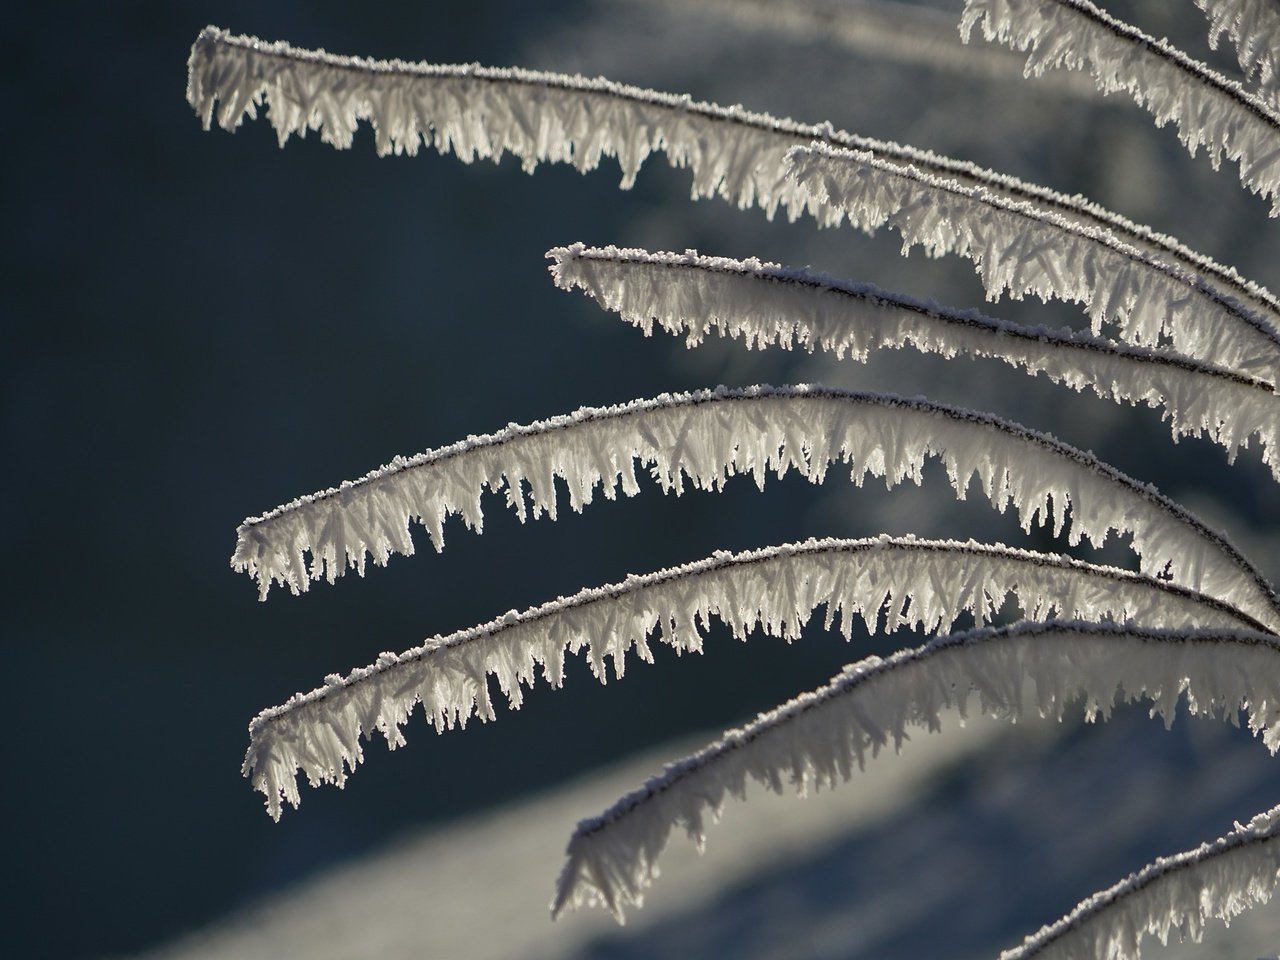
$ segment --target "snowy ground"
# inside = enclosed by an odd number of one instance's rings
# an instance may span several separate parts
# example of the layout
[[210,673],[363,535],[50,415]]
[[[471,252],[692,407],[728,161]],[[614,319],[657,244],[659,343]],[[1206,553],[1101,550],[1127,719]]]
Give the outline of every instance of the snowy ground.
[[[912,741],[900,756],[882,755],[850,786],[801,800],[759,792],[749,803],[730,805],[701,858],[682,836],[672,842],[652,894],[622,929],[601,912],[579,912],[552,924],[545,910],[565,841],[578,817],[593,814],[693,743],[673,744],[511,806],[402,838],[386,850],[337,868],[154,953],[147,960],[251,960],[284,956],[410,958],[548,958],[733,957],[760,958],[989,957],[1071,906],[1072,890],[1106,885],[1142,859],[1144,846],[1168,833],[1217,835],[1240,808],[1239,787],[1262,798],[1278,779],[1260,745],[1215,724],[1179,722],[1169,733],[1134,712],[1106,726],[1061,730],[1040,724],[1019,728],[983,720]],[[1143,956],[1165,960],[1260,957],[1280,943],[1280,903],[1241,916],[1228,931],[1215,923],[1202,945],[1150,946]]]

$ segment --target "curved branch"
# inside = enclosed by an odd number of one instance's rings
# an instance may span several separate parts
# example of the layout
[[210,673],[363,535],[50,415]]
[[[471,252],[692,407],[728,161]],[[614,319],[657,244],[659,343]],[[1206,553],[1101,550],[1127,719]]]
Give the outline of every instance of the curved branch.
[[980,544],[881,537],[877,539],[812,541],[735,554],[721,553],[703,561],[596,588],[425,643],[400,655],[384,654],[378,662],[265,711],[252,721],[243,772],[265,796],[268,812],[278,820],[285,801],[298,806],[297,773],[302,770],[311,784],[341,783],[363,759],[360,738],[381,730],[392,748],[404,743],[401,728],[419,703],[437,731],[464,725],[473,715],[487,721],[495,717],[487,678],[493,675],[513,710],[522,705],[522,686],[533,687],[538,669],[553,688],[561,685],[566,655],[585,650],[594,674],[604,683],[608,657],[621,678],[629,649],[648,662],[650,636],[680,651],[701,651],[703,634],[714,616],[743,642],[757,628],[772,636],[795,640],[817,607],[826,605],[825,627],[838,623],[847,641],[858,616],[874,634],[883,612],[884,631],[916,626],[932,632],[950,628],[963,613],[988,623],[1011,594],[1030,617],[1057,615],[1094,620],[1110,618],[1147,624],[1257,629],[1258,622],[1221,603],[1163,581],[1061,557]]
[[1196,5],[1203,11],[1210,22],[1209,37],[1210,46],[1216,50],[1222,34],[1226,34],[1236,48],[1238,61],[1247,80],[1258,79],[1259,95],[1275,106],[1280,108],[1280,5],[1274,0],[1195,0]]
[[1010,201],[979,187],[969,187],[879,159],[868,153],[835,149],[816,142],[787,154],[796,183],[830,211],[825,221],[847,218],[851,225],[870,232],[887,223],[903,234],[904,251],[918,244],[932,257],[951,252],[973,261],[991,300],[1006,292],[1018,300],[1028,293],[1084,304],[1096,335],[1106,320],[1116,323],[1121,340],[1153,347],[1168,337],[1177,353],[1280,384],[1280,336],[1267,322],[1209,285],[1100,231],[1079,225],[1025,203]]
[[[683,14],[711,14],[760,33],[789,35],[800,40],[840,45],[861,57],[908,65],[927,71],[1010,82],[1022,73],[1022,56],[999,47],[966,45],[957,36],[955,15],[950,11],[889,0],[656,0],[663,6]],[[1046,75],[1035,91],[1101,101],[1093,81],[1069,70]]]
[[693,198],[720,196],[744,209],[758,205],[770,219],[780,207],[791,220],[808,211],[822,223],[824,217],[788,179],[784,159],[789,149],[816,141],[838,148],[866,151],[897,164],[911,165],[930,175],[974,186],[1116,235],[1129,245],[1154,254],[1280,325],[1280,301],[1266,289],[1176,240],[1077,196],[1069,196],[965,162],[915,148],[834,130],[829,124],[809,124],[598,79],[526,70],[379,61],[306,50],[206,27],[190,52],[187,98],[207,129],[215,119],[224,130],[234,130],[264,103],[282,145],[292,135],[318,130],[322,140],[340,149],[350,147],[361,118],[373,125],[378,153],[415,153],[422,146],[456,154],[463,162],[514,154],[528,172],[545,162],[569,163],[582,172],[595,169],[603,156],[616,157],[623,173],[621,187],[628,189],[649,154],[663,151],[673,165],[691,169]]
[[696,346],[712,331],[742,340],[749,348],[775,343],[788,350],[796,344],[812,352],[817,347],[862,361],[874,349],[910,346],[927,353],[992,357],[1081,391],[1089,389],[1102,398],[1163,408],[1175,438],[1205,435],[1224,448],[1231,463],[1238,449],[1256,435],[1262,447],[1262,459],[1280,480],[1280,404],[1270,384],[1171,354],[1119,345],[1103,339],[1010,323],[888,292],[869,284],[854,283],[760,261],[699,256],[695,250],[677,254],[614,248],[587,248],[581,243],[548,251],[554,282],[564,290],[578,288],[650,336],[655,322],[672,334],[685,334],[688,347]]
[[925,400],[802,386],[785,388],[760,387],[669,395],[614,407],[581,409],[572,414],[479,437],[394,462],[353,482],[301,498],[240,524],[232,567],[256,577],[263,599],[274,580],[300,593],[318,578],[333,580],[351,566],[363,575],[367,555],[382,566],[393,553],[412,554],[409,520],[424,523],[437,550],[442,549],[444,518],[458,513],[472,530],[482,527],[481,493],[501,491],[523,521],[527,513],[557,515],[556,477],[565,480],[574,511],[591,502],[599,485],[607,498],[639,493],[635,461],[647,466],[664,491],[682,493],[686,479],[695,489],[716,490],[730,477],[749,473],[762,488],[769,472],[782,476],[792,468],[815,484],[823,481],[830,463],[847,462],[857,485],[870,473],[890,486],[907,478],[919,483],[928,456],[940,458],[958,498],[963,499],[975,474],[984,495],[1001,511],[1012,504],[1028,531],[1034,522],[1053,522],[1056,535],[1068,529],[1069,542],[1103,543],[1110,532],[1129,532],[1142,569],[1226,602],[1273,628],[1280,626],[1280,599],[1261,573],[1229,542],[1170,499],[1061,441],[999,418]]
[[966,39],[980,21],[984,37],[1029,52],[1026,71],[1037,75],[1048,68],[1089,69],[1102,92],[1124,91],[1153,116],[1158,126],[1174,121],[1181,141],[1193,155],[1203,145],[1216,169],[1223,154],[1240,165],[1240,182],[1272,203],[1271,216],[1280,215],[1280,116],[1270,104],[1246,92],[1242,87],[1164,41],[1157,40],[1099,10],[1087,0],[967,0],[960,30]]
[[1159,859],[1119,883],[1084,900],[1065,917],[1027,938],[1021,946],[1001,953],[1000,960],[1110,960],[1115,957],[1139,958],[1142,938],[1151,933],[1166,944],[1174,931],[1199,943],[1207,920],[1212,917],[1227,922],[1247,909],[1270,901],[1280,877],[1280,807],[1275,807],[1214,842],[1183,853]]
[[1073,622],[1049,622],[975,631],[946,638],[882,659],[872,657],[850,666],[824,687],[788,702],[686,759],[677,761],[599,816],[582,821],[569,842],[551,913],[584,905],[604,905],[621,922],[625,905],[641,903],[643,891],[657,874],[657,861],[677,825],[701,846],[708,817],[715,819],[728,797],[743,799],[749,780],[781,793],[788,782],[800,793],[848,781],[865,760],[890,744],[900,750],[911,726],[937,730],[941,711],[954,708],[964,713],[975,700],[981,713],[1017,720],[1024,714],[1024,690],[1029,683],[1040,715],[1062,720],[1069,705],[1084,697],[1087,719],[1107,718],[1117,700],[1151,699],[1153,712],[1171,723],[1184,692],[1188,713],[1236,720],[1239,710],[1247,710],[1249,726],[1274,754],[1280,747],[1280,642],[1272,635],[1208,631],[1159,631]]

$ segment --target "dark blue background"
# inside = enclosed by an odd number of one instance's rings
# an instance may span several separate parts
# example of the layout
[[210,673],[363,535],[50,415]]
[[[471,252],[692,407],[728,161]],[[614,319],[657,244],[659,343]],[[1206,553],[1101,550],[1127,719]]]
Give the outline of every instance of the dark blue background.
[[[378,743],[346,791],[311,791],[302,810],[273,825],[238,772],[247,722],[259,709],[391,650],[606,580],[710,554],[806,537],[931,530],[933,494],[890,497],[786,480],[761,495],[745,480],[718,496],[642,497],[523,528],[493,500],[483,538],[450,524],[446,553],[398,560],[376,575],[258,604],[252,584],[226,567],[238,521],[296,496],[357,476],[390,459],[518,422],[676,389],[810,377],[808,358],[712,345],[692,354],[670,339],[647,340],[547,281],[542,251],[575,239],[772,256],[836,269],[836,238],[715,203],[686,204],[687,176],[653,162],[631,194],[618,193],[614,165],[584,178],[564,167],[525,177],[514,163],[466,165],[435,155],[377,160],[367,135],[343,154],[310,139],[278,151],[268,125],[252,121],[236,135],[203,132],[183,98],[187,49],[204,23],[341,52],[499,65],[545,58],[593,62],[568,31],[586,4],[253,4],[209,3],[29,6],[4,33],[3,315],[4,569],[10,741],[5,796],[8,934],[17,955],[69,958],[128,952],[180,933],[337,859],[369,849],[407,826],[462,815],[679,732],[731,723],[826,678],[853,654],[822,636],[789,649],[767,640],[746,649],[714,637],[709,656],[637,670],[604,691],[577,669],[563,694],[535,690],[521,716],[438,739],[413,726],[409,750],[390,758]],[[1012,405],[1029,413],[1080,409],[1078,441],[1177,496],[1224,500],[1248,524],[1247,545],[1266,544],[1280,521],[1274,486],[1251,457],[1235,472],[1207,445],[1171,446],[1153,414],[1132,421],[1033,384]],[[749,104],[811,119],[864,120],[854,94],[821,89],[826,61],[776,68]],[[1002,143],[981,160],[1075,175],[1116,203],[1125,190],[1063,156],[1081,144]],[[1239,230],[1221,227],[1221,201],[1193,196],[1192,228],[1211,227],[1221,255],[1271,265],[1256,201]],[[667,85],[732,101],[711,76],[724,64],[710,57]],[[1014,540],[1016,531],[975,506],[962,532]],[[888,128],[861,133],[908,137],[915,119],[879,101]],[[1176,159],[1177,176],[1208,183],[1205,165]],[[969,284],[966,268],[949,262],[935,269]],[[1104,139],[1108,118],[1083,127]],[[891,239],[875,255],[897,263]],[[925,387],[941,366],[921,365]],[[1134,421],[1152,438],[1133,441]]]

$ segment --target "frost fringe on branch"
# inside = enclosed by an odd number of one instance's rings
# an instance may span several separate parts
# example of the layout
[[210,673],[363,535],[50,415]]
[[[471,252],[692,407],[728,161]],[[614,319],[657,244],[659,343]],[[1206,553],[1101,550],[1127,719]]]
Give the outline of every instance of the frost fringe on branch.
[[1280,384],[1280,336],[1270,324],[1194,276],[1123,243],[1105,232],[1080,225],[1035,207],[996,196],[981,187],[968,187],[878,159],[870,153],[833,148],[816,143],[793,149],[787,156],[795,182],[827,211],[823,220],[830,225],[847,217],[850,225],[869,232],[887,224],[902,233],[904,253],[919,244],[930,257],[952,252],[972,261],[991,300],[1006,292],[1017,300],[1031,292],[1043,299],[1057,298],[1084,305],[1096,335],[1106,320],[1117,324],[1120,339],[1142,346],[1158,346],[1164,337],[1183,355]]
[[889,487],[907,478],[919,484],[927,457],[940,458],[958,498],[964,498],[975,474],[983,493],[1000,511],[1012,504],[1025,528],[1052,520],[1055,536],[1067,530],[1069,543],[1103,544],[1110,532],[1130,533],[1140,569],[1226,602],[1274,629],[1280,624],[1280,599],[1265,578],[1232,544],[1168,498],[1068,444],[999,418],[925,400],[804,386],[777,388],[764,386],[677,394],[606,408],[582,408],[575,413],[466,440],[387,465],[343,486],[306,496],[241,524],[231,566],[257,579],[263,599],[274,580],[300,593],[314,580],[337,578],[349,565],[363,575],[367,555],[383,566],[393,553],[413,553],[409,520],[422,522],[437,550],[442,549],[444,518],[458,513],[470,529],[481,530],[481,492],[502,492],[523,522],[527,514],[557,516],[556,477],[564,479],[575,512],[591,502],[599,486],[607,499],[640,492],[635,466],[638,460],[666,492],[683,493],[686,479],[694,489],[718,490],[729,477],[747,474],[762,488],[769,473],[784,476],[791,468],[812,482],[821,484],[831,463],[849,463],[855,485],[869,475],[883,478]]
[[1210,22],[1209,41],[1212,48],[1217,49],[1221,36],[1225,33],[1236,48],[1238,61],[1247,80],[1257,80],[1259,96],[1269,101],[1273,107],[1280,107],[1280,7],[1275,0],[1195,0],[1196,5],[1205,13]]
[[[701,840],[703,822],[753,778],[775,789],[833,785],[914,722],[936,727],[939,710],[979,701],[983,710],[1017,718],[1030,677],[1040,712],[1059,717],[1082,694],[1087,716],[1107,715],[1115,698],[1149,696],[1168,721],[1185,692],[1190,712],[1247,718],[1274,754],[1280,744],[1280,598],[1249,560],[1181,507],[1080,451],[1006,421],[921,400],[803,388],[707,391],[590,410],[465,441],[404,460],[242,523],[233,565],[257,578],[261,597],[278,581],[301,593],[312,581],[413,551],[410,522],[422,522],[438,550],[450,513],[479,530],[483,491],[502,492],[520,516],[556,513],[556,477],[565,480],[574,510],[603,494],[638,493],[637,459],[665,490],[716,489],[732,475],[797,472],[820,483],[832,462],[849,462],[853,479],[920,480],[925,459],[937,455],[962,499],[974,474],[993,505],[1017,509],[1025,529],[1037,520],[1100,544],[1112,531],[1132,534],[1143,575],[997,547],[909,540],[809,542],[709,560],[577,594],[394,654],[258,716],[244,768],[277,818],[284,802],[298,803],[297,774],[340,784],[362,757],[360,739],[379,729],[393,748],[417,702],[437,730],[494,715],[489,676],[515,707],[537,672],[559,684],[566,654],[584,650],[602,682],[609,656],[621,676],[628,648],[648,659],[651,633],[680,651],[701,649],[701,631],[717,616],[740,638],[755,628],[792,640],[818,605],[849,635],[853,619],[944,628],[966,611],[982,622],[1012,593],[1032,614],[1128,620],[1144,626],[1051,623],[975,632],[850,667],[829,686],[791,702],[671,769],[575,834],[554,906],[636,903],[675,824]],[[1280,300],[1183,244],[1094,205],[933,153],[607,81],[528,71],[362,60],[237,37],[211,27],[198,37],[189,59],[188,98],[205,124],[232,130],[265,103],[280,142],[312,130],[338,148],[350,147],[361,119],[371,122],[379,154],[431,147],[469,161],[515,154],[528,172],[542,162],[568,162],[583,172],[617,156],[625,189],[653,151],[692,171],[692,192],[828,224],[893,225],[935,255],[952,249],[976,259],[990,294],[1061,296],[1085,303],[1095,328],[1114,320],[1139,349],[1035,330],[1036,342],[1012,326],[859,287],[757,264],[686,257],[705,277],[673,289],[616,291],[616,308],[647,330],[656,321],[697,341],[715,326],[756,346],[773,341],[854,353],[909,342],[950,355],[961,349],[998,355],[1079,388],[1165,406],[1175,432],[1211,432],[1231,453],[1257,434],[1269,463],[1278,425],[1253,403],[1280,380]],[[1188,147],[1241,160],[1241,177],[1280,210],[1280,121],[1273,107],[1079,0],[967,0],[964,26],[1033,50],[1026,70],[1089,65],[1103,90],[1126,88],[1163,122],[1174,118]],[[1270,862],[1252,856],[1270,837],[1161,862],[1079,908],[1046,944],[1111,943],[1143,926],[1158,933],[1261,898]],[[1267,11],[1244,0],[1196,0],[1244,49],[1262,44]],[[857,336],[837,329],[826,300],[855,301],[875,325]],[[747,282],[769,287],[770,316],[756,303],[733,318],[709,296],[745,299]],[[617,276],[574,280],[564,275],[606,301]],[[820,308],[784,321],[801,285]],[[1210,365],[1148,350],[1164,341]],[[908,333],[902,313],[926,322]],[[1245,70],[1274,78],[1274,64]],[[1195,396],[1194,382],[1219,384]]]
[[1087,719],[1107,718],[1116,701],[1152,700],[1152,713],[1171,723],[1184,693],[1188,713],[1238,722],[1240,710],[1273,755],[1280,747],[1280,643],[1274,636],[1247,632],[1155,630],[1074,622],[1051,622],[973,631],[949,637],[882,659],[873,656],[848,667],[827,685],[766,713],[694,755],[673,764],[600,815],[581,822],[569,842],[552,907],[553,914],[584,905],[604,905],[621,922],[625,906],[642,902],[643,891],[657,874],[657,861],[677,825],[702,846],[708,819],[716,820],[728,798],[743,799],[750,780],[781,794],[788,783],[800,794],[848,781],[865,760],[890,744],[899,751],[912,726],[938,730],[941,711],[955,708],[964,716],[976,700],[980,713],[1016,720],[1023,716],[1026,688],[1039,715],[1062,720],[1070,705],[1082,698]]
[[834,147],[871,152],[881,159],[912,166],[934,177],[980,186],[993,193],[1111,233],[1136,248],[1153,253],[1280,326],[1280,302],[1272,293],[1174,239],[1132,222],[1081,197],[1072,197],[964,162],[907,146],[836,131],[828,124],[807,124],[603,80],[525,70],[409,63],[338,56],[231,34],[212,25],[201,32],[190,52],[187,98],[207,129],[214,121],[230,132],[264,103],[281,145],[292,135],[317,130],[323,141],[343,150],[351,146],[360,120],[370,121],[379,153],[416,153],[421,145],[457,155],[463,162],[514,154],[527,172],[546,162],[570,163],[582,173],[596,168],[604,156],[616,157],[622,171],[621,188],[628,189],[650,153],[663,151],[672,165],[692,171],[692,198],[720,196],[744,209],[758,205],[771,219],[780,206],[791,220],[808,211],[822,223],[825,217],[788,178],[785,157],[791,148],[817,141]]
[[687,345],[694,348],[713,330],[759,349],[774,343],[788,350],[797,344],[811,352],[817,347],[862,361],[871,350],[906,346],[950,358],[960,354],[996,358],[1079,391],[1090,389],[1102,398],[1163,408],[1174,437],[1206,436],[1226,449],[1229,463],[1253,435],[1260,439],[1263,460],[1280,480],[1280,400],[1269,384],[1167,353],[1119,345],[1103,339],[1014,324],[884,291],[870,284],[854,283],[754,259],[745,260],[616,248],[589,248],[580,243],[548,251],[553,279],[564,290],[578,288],[650,336],[655,321],[670,334],[685,334]]
[[438,731],[465,726],[471,716],[495,719],[487,677],[492,676],[514,710],[539,671],[553,688],[562,683],[566,657],[584,650],[593,673],[604,683],[608,657],[618,678],[623,677],[628,650],[650,663],[649,636],[681,652],[701,652],[703,636],[713,617],[727,625],[735,638],[745,641],[754,630],[793,641],[818,607],[825,605],[825,629],[837,625],[847,641],[858,617],[870,632],[908,626],[932,632],[948,629],[966,612],[981,624],[995,617],[1011,594],[1030,618],[1062,617],[1166,624],[1171,626],[1259,629],[1257,622],[1222,603],[1157,579],[1062,557],[981,544],[882,537],[877,539],[809,541],[736,554],[720,553],[707,560],[592,589],[437,639],[400,654],[384,654],[377,662],[261,713],[250,725],[250,744],[242,771],[265,796],[268,812],[278,820],[285,802],[298,806],[297,772],[302,771],[310,784],[341,783],[363,758],[360,739],[380,730],[392,748],[405,743],[401,730],[419,702],[429,723]]
[[1157,40],[1099,10],[1087,0],[967,0],[960,29],[966,40],[980,22],[984,37],[1029,52],[1026,73],[1039,74],[1048,68],[1089,69],[1103,93],[1124,91],[1153,116],[1158,127],[1173,120],[1182,143],[1194,155],[1202,145],[1216,170],[1223,154],[1240,165],[1240,182],[1272,203],[1271,216],[1280,216],[1280,114],[1268,103],[1162,40]]
[[1199,943],[1208,918],[1228,921],[1246,910],[1270,901],[1280,877],[1280,806],[1255,816],[1252,821],[1216,841],[1173,856],[1161,858],[1112,887],[1083,901],[1067,916],[1032,935],[1021,946],[1001,953],[1000,960],[1111,960],[1118,957],[1139,957],[1142,938],[1151,933],[1166,945],[1174,932]]

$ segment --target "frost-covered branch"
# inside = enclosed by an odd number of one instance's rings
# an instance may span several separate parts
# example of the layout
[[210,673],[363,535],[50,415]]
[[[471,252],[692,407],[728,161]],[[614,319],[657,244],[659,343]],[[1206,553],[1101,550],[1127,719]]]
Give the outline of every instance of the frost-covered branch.
[[829,210],[825,222],[847,217],[851,225],[870,232],[888,223],[902,234],[904,250],[920,244],[931,257],[953,252],[973,262],[991,299],[1005,292],[1017,299],[1031,292],[1043,299],[1056,298],[1084,304],[1096,335],[1106,320],[1115,323],[1122,340],[1143,346],[1157,346],[1164,337],[1183,355],[1280,384],[1280,335],[1266,321],[1208,284],[1099,230],[1083,226],[1033,206],[999,197],[980,187],[968,187],[878,159],[869,153],[836,149],[817,143],[793,149],[788,156],[796,182]]
[[928,353],[992,357],[1079,390],[1091,389],[1100,397],[1163,408],[1174,436],[1206,436],[1223,446],[1232,462],[1238,449],[1256,435],[1273,474],[1280,478],[1280,401],[1270,384],[1166,353],[1118,345],[1103,339],[1018,325],[884,291],[870,284],[853,283],[761,261],[699,256],[694,250],[679,254],[577,245],[549,250],[553,279],[563,289],[579,288],[650,336],[655,322],[672,334],[685,334],[688,346],[697,346],[711,331],[740,339],[750,348],[802,346],[864,361],[871,350],[909,345]]
[[1275,807],[1214,842],[1180,854],[1159,859],[1114,886],[1083,901],[1069,915],[1031,936],[1019,947],[1003,952],[999,960],[1111,960],[1118,957],[1139,958],[1143,937],[1153,935],[1166,944],[1173,932],[1199,943],[1208,919],[1230,920],[1247,909],[1270,901],[1280,877],[1280,807]]
[[457,513],[472,530],[482,528],[481,492],[502,491],[519,516],[557,515],[556,477],[564,479],[575,512],[591,502],[598,486],[607,498],[638,493],[637,460],[666,492],[682,493],[687,481],[694,489],[717,490],[730,477],[747,474],[762,488],[769,473],[782,476],[792,469],[816,484],[824,480],[830,463],[849,463],[855,484],[872,474],[890,486],[907,479],[920,483],[926,458],[939,457],[958,497],[964,498],[975,475],[983,494],[1001,511],[1012,504],[1025,528],[1052,520],[1056,535],[1067,529],[1072,545],[1085,539],[1100,546],[1111,532],[1129,532],[1142,569],[1229,603],[1273,629],[1280,627],[1280,598],[1259,571],[1225,539],[1168,498],[1063,442],[999,418],[924,400],[801,386],[729,389],[670,395],[607,408],[582,408],[575,413],[466,440],[410,458],[400,458],[356,481],[298,499],[241,524],[231,566],[256,578],[263,598],[275,580],[300,593],[314,580],[337,578],[350,565],[363,575],[367,555],[382,566],[393,553],[412,554],[409,520],[423,523],[437,549],[442,549],[444,518]]
[[737,554],[720,553],[706,560],[590,590],[425,643],[400,655],[384,654],[377,662],[260,714],[252,723],[244,773],[265,796],[269,813],[278,819],[284,801],[298,806],[297,772],[304,772],[310,784],[340,783],[363,758],[360,739],[380,730],[393,748],[404,742],[401,730],[418,703],[436,730],[465,725],[472,715],[488,721],[495,716],[487,678],[492,676],[514,710],[539,671],[553,687],[561,685],[566,657],[584,650],[594,674],[604,682],[608,657],[621,678],[628,650],[651,663],[650,636],[680,652],[701,651],[703,635],[714,616],[744,642],[754,629],[793,641],[818,606],[826,606],[825,628],[837,625],[847,641],[858,617],[871,632],[908,626],[935,632],[949,628],[966,612],[979,623],[990,622],[1011,594],[1029,617],[1061,616],[1093,620],[1112,619],[1152,625],[1259,629],[1258,622],[1219,602],[1158,579],[1061,557],[980,544],[881,537],[877,539],[811,541]]
[[1275,0],[1195,0],[1196,4],[1210,20],[1209,43],[1216,50],[1222,34],[1226,34],[1236,48],[1238,61],[1247,79],[1257,79],[1259,95],[1270,102],[1273,107],[1280,106],[1280,4]]
[[657,861],[676,826],[702,845],[708,818],[716,819],[728,797],[742,799],[751,780],[781,794],[789,782],[799,793],[847,782],[866,759],[890,744],[900,750],[911,726],[937,730],[942,710],[970,710],[975,702],[982,713],[1016,720],[1023,715],[1025,690],[1041,716],[1062,719],[1070,705],[1082,699],[1088,719],[1107,718],[1116,701],[1152,700],[1152,713],[1171,723],[1184,693],[1188,713],[1237,721],[1241,710],[1273,754],[1280,746],[1280,643],[1274,636],[1241,632],[1152,630],[1071,622],[975,630],[882,659],[873,657],[849,666],[828,685],[764,714],[696,754],[674,764],[597,817],[582,821],[568,844],[567,859],[558,882],[552,913],[588,904],[605,906],[621,921],[625,906],[638,903],[657,872]]
[[[362,118],[374,128],[378,153],[415,153],[422,146],[456,154],[463,162],[514,154],[527,172],[546,162],[570,163],[583,172],[596,168],[603,157],[616,157],[622,170],[622,189],[629,187],[649,154],[663,151],[672,165],[690,168],[693,198],[719,196],[745,209],[757,205],[771,218],[780,206],[792,220],[806,211],[808,199],[788,177],[784,158],[791,148],[817,141],[833,147],[866,151],[894,163],[911,165],[933,176],[976,186],[1110,232],[1139,249],[1152,252],[1280,324],[1280,303],[1272,293],[1179,242],[1090,202],[927,151],[833,130],[829,124],[808,124],[603,80],[526,70],[381,61],[340,56],[257,40],[208,26],[197,38],[190,56],[187,97],[207,129],[214,120],[230,131],[264,104],[280,142],[312,130],[337,148],[349,148]],[[808,210],[822,221],[823,211]]]
[[1240,182],[1272,203],[1271,216],[1280,215],[1280,116],[1270,104],[1164,41],[1157,40],[1099,10],[1087,0],[966,0],[960,32],[967,38],[979,23],[986,40],[998,40],[1019,50],[1030,50],[1025,70],[1032,75],[1057,67],[1090,70],[1102,92],[1124,91],[1151,114],[1159,127],[1171,121],[1177,126],[1180,140],[1193,155],[1203,145],[1216,169],[1223,154],[1240,165]]

